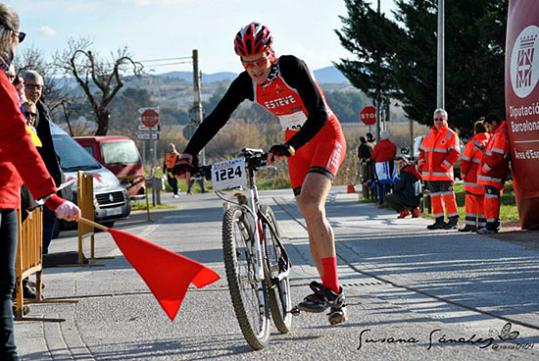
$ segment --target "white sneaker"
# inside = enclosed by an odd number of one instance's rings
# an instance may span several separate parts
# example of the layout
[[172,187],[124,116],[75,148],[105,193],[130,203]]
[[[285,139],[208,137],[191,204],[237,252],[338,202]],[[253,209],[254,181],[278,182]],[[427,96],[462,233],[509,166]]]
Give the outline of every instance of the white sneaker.
[[176,198],[180,198],[181,197],[177,194],[175,194],[174,193],[173,198],[178,199]]

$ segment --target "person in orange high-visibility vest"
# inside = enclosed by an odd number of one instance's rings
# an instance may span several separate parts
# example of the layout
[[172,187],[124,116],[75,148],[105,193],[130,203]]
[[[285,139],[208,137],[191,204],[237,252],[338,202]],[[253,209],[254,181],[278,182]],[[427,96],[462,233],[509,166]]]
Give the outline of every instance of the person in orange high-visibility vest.
[[[427,226],[428,229],[453,229],[457,228],[459,219],[453,185],[454,180],[453,167],[460,155],[459,140],[458,135],[452,130],[448,128],[448,113],[443,109],[439,108],[434,111],[434,125],[430,133],[423,139],[419,148],[418,168],[422,173],[422,178],[426,181],[430,193],[432,209],[436,218],[435,223]],[[444,205],[448,218],[448,222],[444,222]]]
[[483,210],[483,202],[485,190],[484,186],[477,183],[477,175],[482,155],[482,149],[484,149],[490,137],[483,122],[484,118],[474,123],[474,136],[469,140],[464,149],[463,155],[461,157],[461,177],[464,182],[465,198],[465,226],[458,230],[462,232],[477,231],[478,229],[486,226],[486,221]]
[[500,121],[498,117],[494,115],[486,116],[485,122],[487,129],[492,132],[492,136],[488,142],[485,148],[482,156],[477,178],[478,183],[485,186],[485,196],[483,206],[487,222],[485,227],[478,230],[478,233],[486,234],[498,232],[500,227],[499,213],[500,209],[500,199],[503,193],[503,188],[505,180],[509,172],[509,167],[510,155],[508,133],[506,121]]
[[178,181],[173,173],[173,170],[175,166],[177,161],[181,155],[176,149],[174,144],[170,143],[167,147],[167,154],[166,152],[163,167],[165,173],[166,171],[167,180],[173,191],[173,198],[179,198],[178,191]]

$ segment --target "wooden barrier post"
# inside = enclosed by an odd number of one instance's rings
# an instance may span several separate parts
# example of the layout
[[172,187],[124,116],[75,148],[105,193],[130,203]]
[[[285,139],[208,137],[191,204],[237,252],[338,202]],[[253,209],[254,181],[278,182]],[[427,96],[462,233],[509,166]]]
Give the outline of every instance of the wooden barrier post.
[[[93,176],[87,174],[83,172],[79,171],[77,175],[78,182],[77,191],[77,203],[81,211],[81,216],[93,222],[95,213],[93,190]],[[79,222],[78,225],[78,257],[80,266],[84,263],[83,244],[83,239],[89,235],[91,240],[91,259],[95,258],[95,232],[93,226]]]
[[23,316],[24,303],[23,290],[23,280],[33,274],[36,273],[36,294],[38,302],[42,297],[42,250],[43,228],[43,217],[41,208],[39,207],[28,213],[27,218],[22,223],[21,209],[17,211],[19,229],[18,236],[18,244],[16,258],[16,292],[15,313],[16,319],[21,319]]

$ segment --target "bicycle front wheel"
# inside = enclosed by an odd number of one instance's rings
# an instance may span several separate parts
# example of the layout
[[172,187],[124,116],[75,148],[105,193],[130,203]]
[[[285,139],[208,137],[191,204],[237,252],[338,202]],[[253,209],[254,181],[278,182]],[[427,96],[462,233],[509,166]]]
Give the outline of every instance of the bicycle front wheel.
[[[269,303],[273,321],[277,329],[284,334],[288,333],[291,327],[292,319],[292,314],[289,312],[292,306],[291,301],[290,284],[289,275],[281,280],[274,283],[272,288],[269,291]],[[265,242],[267,259],[268,257],[269,275],[274,280],[282,270],[285,262],[281,249],[275,237],[280,237],[279,229],[273,212],[270,207],[263,205],[260,210],[269,224],[263,223],[263,235]],[[273,231],[269,228],[273,228]]]
[[255,240],[249,222],[241,208],[235,207],[227,210],[224,215],[223,222],[223,243],[224,261],[229,289],[236,317],[243,335],[248,344],[255,350],[263,349],[268,342],[270,333],[269,312],[267,303],[268,291],[265,282],[256,279],[256,257],[254,247]]

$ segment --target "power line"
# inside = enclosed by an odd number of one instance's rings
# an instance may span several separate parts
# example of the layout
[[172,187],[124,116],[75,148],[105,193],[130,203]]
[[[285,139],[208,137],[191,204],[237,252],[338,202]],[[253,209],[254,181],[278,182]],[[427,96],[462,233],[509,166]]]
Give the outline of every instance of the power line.
[[185,62],[175,62],[171,63],[159,64],[148,65],[148,67],[158,67],[167,66],[176,65],[185,64],[189,64],[192,62],[183,61]]
[[174,60],[183,60],[188,59],[192,60],[192,57],[188,56],[184,57],[182,57],[166,58],[157,59],[141,60],[136,61],[142,63],[154,62],[158,62]]

